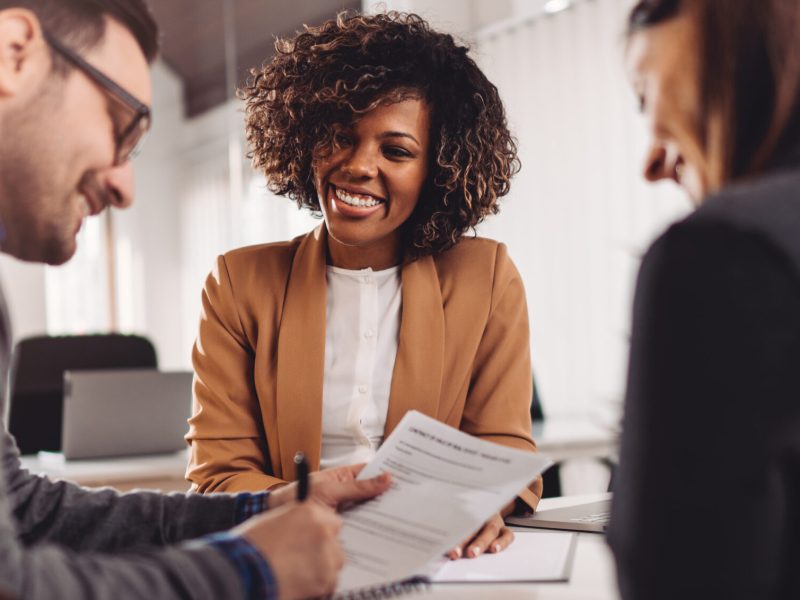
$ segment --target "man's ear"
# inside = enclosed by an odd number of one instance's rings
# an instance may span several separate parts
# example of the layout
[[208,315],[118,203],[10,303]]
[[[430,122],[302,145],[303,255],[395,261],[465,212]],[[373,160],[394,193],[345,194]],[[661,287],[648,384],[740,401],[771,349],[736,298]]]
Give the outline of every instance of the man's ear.
[[33,12],[22,8],[0,9],[0,97],[16,96],[25,89],[34,89],[47,74],[51,67],[51,58],[49,50],[43,37],[40,22]]

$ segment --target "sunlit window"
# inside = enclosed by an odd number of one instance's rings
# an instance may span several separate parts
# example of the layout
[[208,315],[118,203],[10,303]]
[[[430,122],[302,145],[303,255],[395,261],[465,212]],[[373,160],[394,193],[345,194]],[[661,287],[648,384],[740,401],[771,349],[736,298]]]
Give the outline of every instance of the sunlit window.
[[95,333],[108,331],[110,322],[108,279],[107,246],[104,226],[106,215],[87,219],[78,237],[78,249],[73,259],[63,266],[46,268],[45,277],[47,325],[48,334],[53,335]]

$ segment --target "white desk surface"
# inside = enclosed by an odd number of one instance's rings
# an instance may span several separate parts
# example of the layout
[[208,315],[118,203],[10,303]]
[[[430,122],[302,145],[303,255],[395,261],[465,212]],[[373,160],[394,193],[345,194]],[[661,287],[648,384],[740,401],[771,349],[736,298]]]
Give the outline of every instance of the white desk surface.
[[110,484],[138,480],[146,481],[156,479],[183,478],[188,461],[187,451],[181,451],[175,454],[69,461],[65,461],[53,456],[31,455],[21,457],[22,467],[33,473],[46,475],[54,479],[64,479],[81,483],[101,480]]
[[[52,478],[71,480],[80,483],[102,480],[109,483],[138,480],[173,478],[183,478],[188,461],[187,451],[181,451],[175,454],[71,461],[59,460],[55,457],[32,455],[22,457],[22,466],[34,473],[47,475]],[[616,452],[617,434],[611,428],[587,419],[555,418],[534,424],[533,435],[540,452],[558,461],[574,458],[587,458],[613,456]]]
[[[618,600],[620,596],[617,590],[615,570],[612,556],[604,535],[589,533],[579,533],[570,580],[564,583],[518,584],[456,584],[436,585],[423,592],[418,593],[418,597],[426,597],[459,600],[497,599],[512,600]],[[589,495],[543,499],[538,506],[543,510],[567,506],[584,502],[593,502],[609,497],[607,493]]]

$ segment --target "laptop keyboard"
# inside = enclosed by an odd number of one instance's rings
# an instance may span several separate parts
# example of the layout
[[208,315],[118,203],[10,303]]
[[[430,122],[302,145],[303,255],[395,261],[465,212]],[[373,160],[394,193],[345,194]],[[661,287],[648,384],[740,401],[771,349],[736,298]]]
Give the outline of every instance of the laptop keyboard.
[[608,524],[610,517],[610,512],[603,512],[580,517],[573,518],[569,520],[573,522],[587,523]]

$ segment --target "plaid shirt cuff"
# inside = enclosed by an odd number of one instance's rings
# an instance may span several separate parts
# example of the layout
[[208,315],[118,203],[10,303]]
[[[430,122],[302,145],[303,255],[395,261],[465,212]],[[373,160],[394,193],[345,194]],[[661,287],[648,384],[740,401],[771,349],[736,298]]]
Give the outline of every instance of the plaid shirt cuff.
[[235,513],[235,522],[238,524],[243,522],[250,518],[267,510],[267,500],[269,492],[263,492],[254,494],[248,493],[241,493],[236,496]]
[[277,600],[278,596],[277,582],[268,562],[264,558],[245,538],[228,533],[217,533],[204,538],[210,545],[224,554],[234,565],[239,573],[245,593],[245,597],[249,600]]

